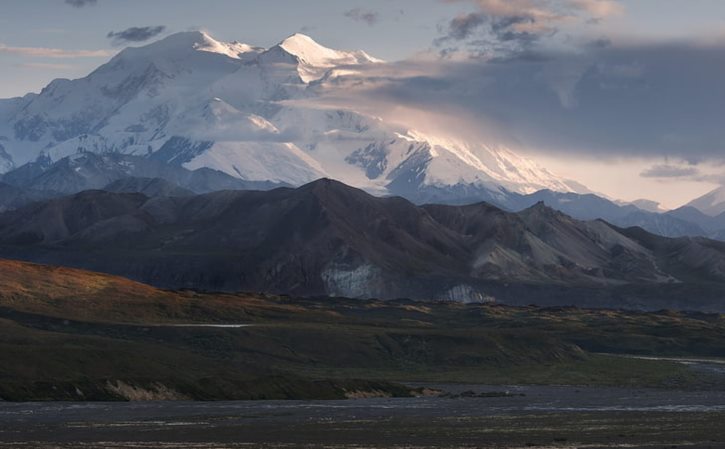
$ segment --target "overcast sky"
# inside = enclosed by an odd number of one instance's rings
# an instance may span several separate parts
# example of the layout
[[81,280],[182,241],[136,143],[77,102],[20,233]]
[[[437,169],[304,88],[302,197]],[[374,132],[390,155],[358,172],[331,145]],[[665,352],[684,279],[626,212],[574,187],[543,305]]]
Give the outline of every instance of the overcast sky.
[[[725,181],[725,1],[718,0],[140,0],[0,0],[0,97],[12,97],[39,90],[55,77],[75,78],[84,76],[126,45],[140,45],[181,30],[206,29],[219,40],[237,40],[266,48],[295,32],[304,32],[328,47],[363,50],[394,63],[391,71],[368,74],[377,81],[364,83],[366,107],[394,106],[399,111],[445,111],[446,126],[488,142],[505,144],[530,156],[560,174],[576,179],[594,190],[621,199],[651,198],[673,208]],[[442,121],[431,114],[428,118],[431,126]]]

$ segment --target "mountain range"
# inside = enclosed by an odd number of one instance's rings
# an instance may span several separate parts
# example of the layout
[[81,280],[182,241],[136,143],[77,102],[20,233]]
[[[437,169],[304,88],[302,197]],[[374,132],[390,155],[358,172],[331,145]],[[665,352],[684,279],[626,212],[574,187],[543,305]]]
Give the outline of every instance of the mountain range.
[[269,189],[281,186],[298,186],[326,176],[381,196],[398,195],[417,203],[465,204],[485,201],[509,211],[520,211],[541,201],[582,221],[600,218],[622,227],[637,226],[666,237],[701,236],[725,239],[725,192],[717,191],[689,204],[707,215],[684,209],[662,214],[648,203],[622,204],[594,195],[586,187],[559,177],[504,147],[427,133],[425,124],[405,128],[358,110],[355,104],[329,105],[324,95],[346,76],[387,63],[362,51],[344,51],[329,49],[298,33],[267,49],[235,42],[219,42],[206,32],[178,33],[146,46],[126,48],[86,77],[75,80],[56,79],[38,94],[0,101],[0,171],[4,185],[0,189],[0,210],[12,209],[35,200],[105,187],[124,178],[159,179],[174,184],[165,188],[199,193],[228,189]]
[[355,104],[330,107],[322,94],[340,78],[369,66],[387,64],[361,51],[335,51],[299,33],[266,50],[235,42],[223,43],[202,32],[183,32],[143,47],[125,49],[85,78],[74,80],[56,79],[38,94],[0,101],[0,174],[40,160],[57,161],[80,152],[113,153],[142,157],[191,170],[205,168],[217,170],[244,181],[267,182],[297,186],[326,176],[375,193],[401,195],[422,202],[503,197],[507,192],[528,193],[543,189],[562,191],[586,191],[585,187],[558,177],[506,148],[426,134],[423,129],[405,128],[357,110]]
[[506,303],[574,304],[604,307],[722,309],[721,299],[725,289],[725,243],[699,238],[663,238],[637,228],[621,229],[600,220],[579,221],[539,203],[518,213],[506,212],[484,202],[466,206],[416,205],[400,197],[381,198],[325,178],[298,188],[279,188],[269,191],[222,191],[190,196],[161,196],[93,190],[36,203],[0,215],[0,257],[85,268],[120,275],[165,288],[190,288],[215,291],[254,291],[300,295],[391,299],[401,297],[469,302],[494,301]]
[[159,287],[387,299],[400,297],[468,302],[495,301],[514,304],[585,305],[605,307],[722,309],[720,298],[725,290],[725,244],[709,239],[725,239],[725,192],[721,188],[677,210],[663,212],[646,200],[626,204],[599,196],[574,181],[563,179],[505,147],[433,133],[423,124],[404,126],[358,109],[355,103],[328,102],[327,92],[345,84],[344,77],[388,64],[362,51],[344,51],[329,49],[298,33],[267,49],[234,42],[220,42],[204,32],[184,32],[141,47],[126,48],[83,79],[53,81],[39,93],[0,101],[0,257],[85,268],[124,276]]
[[[151,196],[178,196],[211,192],[221,190],[267,190],[286,185],[272,182],[245,181],[220,171],[207,168],[193,170],[141,156],[107,153],[80,152],[54,162],[45,156],[0,176],[0,210],[11,210],[41,199],[46,199],[91,189],[103,189],[119,192],[139,192]],[[601,219],[621,227],[639,226],[652,233],[670,237],[696,236],[725,239],[725,213],[715,216],[707,215],[688,205],[670,212],[652,212],[631,204],[618,203],[596,195],[542,190],[528,195],[501,190],[497,194],[479,191],[455,197],[440,198],[440,203],[462,205],[485,201],[505,210],[516,212],[530,207],[539,202],[581,220]],[[419,204],[425,203],[429,198],[412,191],[405,197]],[[452,193],[456,189],[448,189],[447,194]]]
[[[268,50],[236,42],[220,42],[206,33],[193,31],[175,34],[143,47],[125,49],[85,78],[74,80],[55,80],[38,94],[0,101],[0,172],[6,185],[0,192],[0,209],[11,209],[40,198],[102,188],[125,177],[161,179],[193,193],[227,189],[269,189],[283,185],[298,186],[326,176],[381,196],[398,195],[417,203],[463,204],[485,201],[511,211],[519,211],[541,201],[580,220],[600,218],[623,227],[640,226],[649,231],[670,237],[689,236],[725,237],[725,219],[703,216],[686,209],[662,215],[644,203],[623,205],[594,195],[586,187],[559,177],[506,148],[426,133],[423,129],[405,128],[357,110],[356,104],[328,105],[323,94],[343,77],[385,62],[362,51],[342,51],[326,48],[303,34],[294,34]],[[717,191],[688,205],[714,216],[725,214],[725,194]]]

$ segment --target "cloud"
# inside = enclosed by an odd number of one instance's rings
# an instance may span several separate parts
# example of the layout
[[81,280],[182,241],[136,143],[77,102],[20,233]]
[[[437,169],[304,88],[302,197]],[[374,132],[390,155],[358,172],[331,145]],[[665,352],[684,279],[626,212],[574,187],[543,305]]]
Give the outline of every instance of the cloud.
[[355,104],[356,108],[377,115],[383,112],[387,120],[397,120],[409,127],[436,126],[437,122],[456,125],[456,133],[492,145],[500,144],[535,155],[597,159],[648,158],[671,158],[693,164],[725,160],[725,86],[725,44],[707,46],[687,43],[633,44],[614,41],[604,45],[592,45],[575,52],[539,51],[534,56],[503,60],[462,59],[442,60],[437,58],[358,68],[359,75],[339,79],[323,93],[335,104]]
[[131,42],[144,42],[164,32],[166,26],[158,26],[132,27],[116,32],[112,31],[107,34],[107,38],[112,39],[115,45]]
[[59,58],[99,58],[112,56],[114,52],[107,50],[70,50],[54,48],[34,47],[13,47],[0,43],[0,53],[11,54],[34,57]]
[[378,12],[370,10],[366,10],[359,8],[355,8],[345,12],[344,15],[346,17],[357,22],[363,22],[370,26],[372,26],[378,23],[380,19],[380,15]]
[[466,39],[472,36],[475,31],[486,22],[486,18],[481,14],[471,13],[460,15],[450,21],[449,28],[448,37],[458,41]]
[[[600,23],[604,18],[623,12],[623,7],[615,0],[440,0],[446,3],[471,3],[476,7],[475,11],[459,15],[451,20],[441,31],[443,35],[434,42],[436,46],[445,48],[448,53],[452,50],[451,45],[467,48],[474,56],[517,53],[529,51],[543,39],[554,37],[565,27],[580,24]],[[460,51],[459,47],[452,48]]]
[[687,178],[696,176],[700,173],[697,168],[690,166],[685,167],[676,165],[666,164],[657,164],[647,169],[641,173],[641,176],[647,178]]
[[36,63],[24,63],[18,64],[15,66],[22,68],[44,70],[65,70],[73,68],[73,66],[69,64],[44,63],[34,62]]
[[65,0],[65,3],[76,8],[81,8],[87,6],[92,6],[97,4],[97,0]]
[[570,0],[571,6],[576,9],[583,11],[592,16],[593,19],[600,19],[624,13],[624,7],[618,2],[614,0]]

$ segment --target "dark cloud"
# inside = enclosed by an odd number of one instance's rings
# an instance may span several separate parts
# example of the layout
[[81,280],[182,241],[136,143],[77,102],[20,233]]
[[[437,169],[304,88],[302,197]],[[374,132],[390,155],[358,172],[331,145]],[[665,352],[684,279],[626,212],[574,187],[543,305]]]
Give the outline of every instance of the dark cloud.
[[[517,58],[499,59],[434,60],[403,63],[388,69],[385,74],[367,73],[363,80],[355,80],[343,88],[353,90],[358,85],[365,89],[358,97],[361,102],[380,102],[369,110],[385,110],[399,107],[414,111],[431,111],[451,117],[477,134],[482,141],[499,143],[548,155],[565,156],[670,158],[692,164],[725,159],[725,44],[708,46],[689,44],[625,45],[609,42],[607,46],[594,45],[575,53],[533,52]],[[373,66],[369,71],[384,70]]]
[[641,176],[647,178],[678,178],[693,177],[698,175],[699,171],[697,168],[690,166],[685,167],[676,165],[664,164],[658,164],[649,168],[641,173]]
[[380,15],[378,12],[370,10],[366,10],[359,8],[355,8],[345,12],[344,16],[352,20],[359,22],[363,22],[370,26],[372,26],[378,23],[380,19]]
[[132,27],[122,31],[116,32],[111,31],[107,35],[108,38],[113,40],[114,44],[121,44],[129,42],[144,42],[160,34],[165,30],[165,26],[147,26],[145,27]]
[[65,3],[76,8],[82,8],[82,7],[95,5],[97,2],[97,0],[65,0]]
[[606,17],[621,12],[621,5],[615,0],[552,0],[548,1],[524,0],[440,0],[446,3],[471,3],[476,6],[476,11],[459,15],[451,20],[442,30],[442,36],[433,42],[436,46],[445,48],[448,53],[453,48],[460,50],[467,50],[473,55],[493,55],[499,57],[504,57],[520,52],[531,52],[538,42],[558,34],[564,26],[574,23],[594,24],[599,23]]
[[555,27],[540,26],[535,18],[527,15],[516,15],[500,17],[493,17],[483,13],[468,13],[456,17],[450,21],[444,35],[433,42],[437,46],[444,46],[453,44],[456,49],[461,49],[458,45],[463,44],[472,56],[494,54],[499,57],[507,56],[531,50],[536,42],[545,37],[553,35],[558,31]]
[[610,39],[606,38],[600,38],[587,42],[584,47],[587,47],[595,49],[601,49],[609,47],[612,45],[612,41]]
[[482,26],[488,21],[485,15],[477,13],[471,13],[458,16],[450,21],[447,37],[448,38],[458,41],[468,39]]

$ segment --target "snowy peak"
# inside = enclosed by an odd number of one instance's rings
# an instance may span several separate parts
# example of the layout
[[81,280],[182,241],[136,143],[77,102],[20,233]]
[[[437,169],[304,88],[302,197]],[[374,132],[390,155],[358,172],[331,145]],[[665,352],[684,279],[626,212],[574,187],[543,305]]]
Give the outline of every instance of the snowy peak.
[[357,65],[383,62],[383,61],[372,57],[363,51],[343,51],[331,49],[321,45],[307,35],[298,33],[289,37],[272,49],[278,48],[298,59],[300,63],[300,75],[304,82],[310,82],[322,78],[328,69],[338,66]]
[[202,52],[218,54],[234,59],[239,59],[244,55],[250,53],[258,53],[260,49],[236,41],[232,42],[222,42],[215,39],[207,33],[202,31],[187,31],[173,34],[163,39],[141,47],[129,47],[121,53],[135,56],[148,57],[183,58],[195,52]]
[[257,53],[261,51],[261,49],[236,41],[230,42],[221,42],[214,39],[205,33],[201,34],[205,37],[202,41],[195,44],[193,48],[198,51],[202,51],[224,55],[234,59],[241,59],[246,54],[253,53]]
[[286,51],[291,54],[298,57],[302,61],[311,65],[320,67],[338,65],[346,63],[353,64],[374,63],[383,61],[372,57],[363,51],[343,51],[335,50],[322,46],[310,37],[306,35],[297,33],[289,37],[280,43],[279,46]]
[[206,33],[199,31],[190,31],[188,32],[179,32],[144,46],[127,48],[126,51],[141,54],[167,54],[171,55],[178,54],[183,54],[201,48],[211,47],[221,44]]

